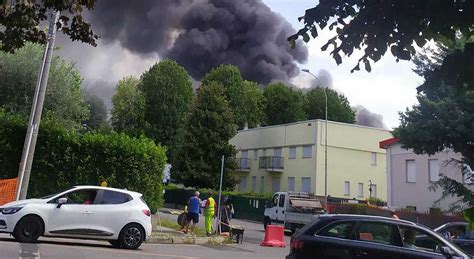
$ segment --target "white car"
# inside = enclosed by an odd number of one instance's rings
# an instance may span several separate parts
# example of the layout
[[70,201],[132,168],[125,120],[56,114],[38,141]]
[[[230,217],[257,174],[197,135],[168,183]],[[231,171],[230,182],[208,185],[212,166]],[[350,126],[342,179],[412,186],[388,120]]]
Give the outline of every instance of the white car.
[[63,192],[38,199],[27,199],[6,204],[0,207],[0,232],[9,233],[19,242],[36,242],[40,236],[87,239],[107,240],[115,247],[120,247],[128,249],[136,249],[151,236],[152,227],[150,210],[144,201],[140,193],[113,188],[93,186],[77,186]]

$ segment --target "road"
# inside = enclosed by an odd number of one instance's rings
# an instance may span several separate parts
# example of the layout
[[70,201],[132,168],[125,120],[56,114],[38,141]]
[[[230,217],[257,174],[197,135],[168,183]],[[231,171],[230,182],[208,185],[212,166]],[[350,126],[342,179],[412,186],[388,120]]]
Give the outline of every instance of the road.
[[[262,247],[258,244],[263,240],[264,232],[262,228],[262,224],[238,220],[233,219],[233,224],[246,226],[243,244],[215,245],[189,245],[157,244],[143,244],[139,250],[134,251],[112,248],[107,242],[65,239],[61,239],[41,238],[37,244],[22,244],[15,242],[8,234],[0,234],[0,259],[21,258],[56,258],[60,259],[65,258],[95,258],[99,259],[152,258],[178,259],[197,258],[244,258],[283,258],[289,253],[289,236],[285,236],[287,247],[283,248]],[[160,217],[174,220],[177,216],[166,214],[160,214]],[[204,221],[200,219],[201,224]]]

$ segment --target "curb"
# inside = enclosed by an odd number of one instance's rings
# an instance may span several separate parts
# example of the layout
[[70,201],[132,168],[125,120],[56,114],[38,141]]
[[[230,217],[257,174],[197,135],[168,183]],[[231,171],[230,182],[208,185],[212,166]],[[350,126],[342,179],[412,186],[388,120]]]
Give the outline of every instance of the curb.
[[164,244],[189,244],[202,245],[206,244],[221,245],[225,243],[226,243],[226,238],[222,237],[204,237],[182,236],[167,236],[163,236],[155,237],[151,237],[147,242],[146,240],[147,243]]

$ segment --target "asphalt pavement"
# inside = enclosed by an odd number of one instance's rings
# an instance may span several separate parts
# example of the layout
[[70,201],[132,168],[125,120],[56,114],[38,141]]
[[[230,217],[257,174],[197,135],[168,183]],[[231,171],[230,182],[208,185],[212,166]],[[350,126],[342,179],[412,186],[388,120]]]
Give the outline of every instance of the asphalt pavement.
[[[14,241],[13,238],[6,234],[0,234],[0,259],[21,258],[62,258],[93,258],[101,259],[144,258],[184,259],[191,258],[250,258],[283,258],[289,253],[289,235],[285,235],[286,248],[261,247],[259,244],[263,239],[265,234],[262,224],[240,220],[233,219],[231,224],[245,226],[243,244],[209,245],[157,244],[144,243],[138,250],[133,250],[116,249],[111,247],[108,242],[66,239],[40,238],[39,242],[35,244],[21,244]],[[176,220],[177,216],[169,214],[159,213],[161,219]],[[204,220],[201,216],[199,226],[204,227]]]

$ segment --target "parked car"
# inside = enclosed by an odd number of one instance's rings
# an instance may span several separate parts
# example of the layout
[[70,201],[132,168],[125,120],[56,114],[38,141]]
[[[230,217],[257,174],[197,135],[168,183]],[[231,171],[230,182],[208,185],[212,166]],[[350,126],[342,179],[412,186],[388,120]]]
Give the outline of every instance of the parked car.
[[373,216],[325,214],[320,216],[314,221],[298,231],[292,236],[290,245],[291,249],[287,259],[311,258],[332,258],[336,259],[363,258],[381,258],[386,259],[407,258],[441,258],[464,259],[472,258],[454,244],[445,239],[439,234],[428,228],[418,224],[402,220]]
[[293,232],[301,228],[308,223],[312,222],[319,215],[325,213],[320,201],[311,194],[302,192],[276,192],[273,196],[271,202],[267,204],[264,213],[264,227],[270,224],[283,224],[285,228]]
[[441,234],[448,239],[463,249],[463,250],[471,255],[474,255],[474,232],[469,229],[469,224],[465,222],[450,222],[435,228],[435,231]]
[[92,186],[77,186],[64,192],[37,199],[27,199],[6,204],[0,207],[0,232],[9,233],[19,242],[36,242],[40,236],[87,239],[108,240],[113,246],[129,249],[137,249],[143,241],[149,238],[152,230],[150,210],[144,201],[141,193],[112,188]]

